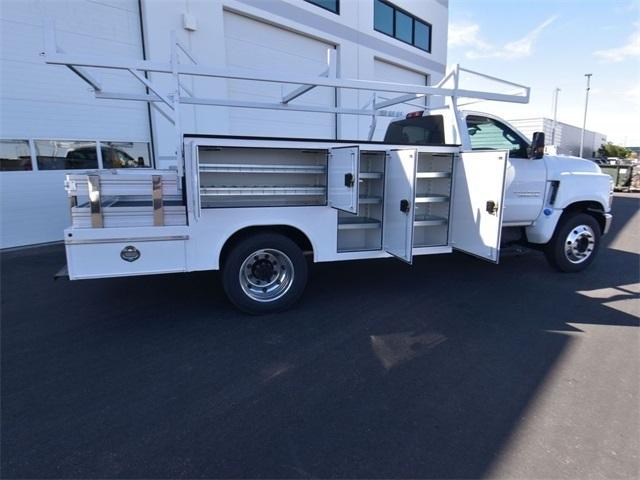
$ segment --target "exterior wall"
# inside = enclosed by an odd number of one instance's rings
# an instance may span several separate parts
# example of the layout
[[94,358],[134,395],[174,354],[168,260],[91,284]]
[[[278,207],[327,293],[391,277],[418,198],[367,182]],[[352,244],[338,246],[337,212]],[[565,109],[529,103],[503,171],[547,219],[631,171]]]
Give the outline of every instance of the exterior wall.
[[[148,59],[166,61],[169,57],[168,31],[175,30],[179,39],[202,64],[221,64],[269,70],[275,64],[280,71],[319,75],[326,67],[326,49],[336,48],[338,75],[349,78],[376,79],[376,62],[386,62],[406,71],[429,77],[431,83],[439,82],[445,72],[448,16],[448,3],[444,0],[396,0],[395,5],[432,24],[432,54],[373,30],[373,0],[359,1],[341,0],[340,16],[301,0],[175,0],[171,2],[143,2],[143,17]],[[280,112],[266,110],[236,111],[221,107],[182,107],[181,123],[184,132],[203,134],[258,134],[268,136],[277,131],[282,136],[301,137],[322,136],[332,132],[334,138],[352,139],[366,138],[372,119],[358,116]],[[188,79],[188,84],[195,96],[215,96],[221,93],[245,100],[277,102],[282,93],[294,89],[294,85],[279,87],[259,86],[255,83],[220,80]],[[345,91],[331,92],[327,89],[319,89],[294,101],[334,106],[336,102],[347,108],[363,107],[372,100],[369,92]],[[154,113],[154,129],[157,135],[157,157],[161,166],[174,164],[173,128],[160,114]],[[183,16],[185,12],[197,21],[197,31],[183,29]],[[154,75],[153,80],[168,89],[171,82],[167,75]],[[385,123],[379,121],[375,139],[383,138]],[[299,61],[289,53],[292,43],[298,49]],[[399,106],[396,110],[409,111],[416,108]]]
[[[338,75],[345,77],[403,82],[422,80],[437,83],[445,72],[448,16],[448,0],[395,0],[391,2],[432,25],[432,54],[373,30],[373,0],[341,0],[339,16],[303,0],[3,0],[0,5],[2,29],[0,95],[0,138],[29,140],[33,160],[37,154],[34,140],[43,139],[103,142],[108,141],[153,143],[155,166],[163,169],[175,165],[177,140],[173,126],[145,103],[96,100],[86,84],[64,67],[47,65],[42,61],[44,26],[49,20],[55,23],[58,44],[67,52],[169,61],[170,32],[175,30],[177,37],[202,65],[222,65],[319,75],[326,67],[326,50],[336,49]],[[65,170],[37,171],[37,161],[32,171],[0,172],[1,214],[0,248],[59,240],[69,222],[67,202],[62,183]],[[182,106],[180,121],[184,133],[340,138],[357,139],[367,137],[371,119],[357,116],[206,107]],[[275,102],[295,87],[201,78],[183,78],[182,83],[196,96]],[[372,100],[372,93],[319,88],[293,102],[360,108]],[[110,70],[96,70],[91,73],[109,90],[143,94],[144,89],[128,75]],[[172,85],[170,75],[149,75],[162,92],[171,93]],[[184,28],[184,14],[196,21],[195,31]],[[379,119],[375,139],[381,139],[387,123]],[[416,106],[397,106],[400,111],[416,110]],[[97,144],[98,162],[102,165],[101,150]]]
[[[553,127],[553,119],[540,118],[509,120],[512,125],[517,128],[531,140],[534,132],[541,131],[545,133],[545,141],[547,145],[555,145],[557,149],[557,153],[561,155],[579,156],[580,150],[581,128],[561,122],[557,122],[554,140]],[[583,158],[594,158],[599,147],[606,142],[606,135],[586,129],[585,133]]]
[[[0,135],[2,139],[30,140],[33,158],[37,153],[35,140],[50,140],[138,142],[150,142],[148,109],[143,103],[96,100],[83,81],[63,66],[47,66],[40,55],[44,48],[45,22],[50,21],[55,24],[58,45],[68,51],[142,59],[142,44],[137,0],[78,0],[70,1],[48,0],[3,0],[0,6],[0,29],[1,35],[0,64]],[[63,186],[65,170],[38,171],[38,162],[34,161],[30,171],[0,171],[0,248],[60,240],[63,229],[69,224],[68,203]],[[116,72],[98,72],[94,75],[105,84],[132,92],[140,93],[144,90],[126,75]]]

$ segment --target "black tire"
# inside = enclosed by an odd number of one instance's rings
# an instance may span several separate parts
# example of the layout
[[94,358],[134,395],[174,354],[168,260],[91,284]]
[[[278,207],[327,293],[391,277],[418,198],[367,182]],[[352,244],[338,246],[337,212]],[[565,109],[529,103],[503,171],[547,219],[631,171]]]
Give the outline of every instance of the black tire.
[[223,287],[230,301],[243,312],[255,315],[265,314],[289,309],[302,296],[307,280],[307,264],[300,247],[289,238],[281,234],[265,232],[247,237],[237,242],[231,249],[222,266],[222,277]]
[[570,213],[561,219],[551,240],[545,247],[545,255],[550,265],[557,270],[570,273],[582,271],[592,263],[596,256],[600,247],[601,233],[600,225],[594,217],[585,213]]

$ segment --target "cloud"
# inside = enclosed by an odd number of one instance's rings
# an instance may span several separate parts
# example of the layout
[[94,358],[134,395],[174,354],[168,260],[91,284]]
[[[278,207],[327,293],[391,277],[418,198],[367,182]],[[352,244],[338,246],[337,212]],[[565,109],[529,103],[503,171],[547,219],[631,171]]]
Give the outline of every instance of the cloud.
[[594,55],[605,61],[615,63],[623,61],[630,57],[636,57],[640,56],[640,30],[640,22],[632,24],[636,30],[628,38],[626,44],[620,47],[595,51]]
[[471,46],[484,49],[491,47],[479,37],[479,32],[480,28],[478,24],[468,23],[463,24],[451,24],[449,28],[448,39],[449,46],[454,47]]
[[633,102],[638,105],[640,105],[640,85],[633,87],[626,92],[626,96]]
[[501,47],[497,47],[484,40],[480,34],[480,29],[479,25],[473,23],[457,24],[451,24],[449,31],[449,45],[453,47],[469,47],[473,48],[465,53],[466,57],[470,59],[493,58],[514,59],[525,58],[532,54],[534,44],[540,34],[544,29],[558,18],[556,14],[546,20],[529,32],[523,37],[517,40],[507,43]]

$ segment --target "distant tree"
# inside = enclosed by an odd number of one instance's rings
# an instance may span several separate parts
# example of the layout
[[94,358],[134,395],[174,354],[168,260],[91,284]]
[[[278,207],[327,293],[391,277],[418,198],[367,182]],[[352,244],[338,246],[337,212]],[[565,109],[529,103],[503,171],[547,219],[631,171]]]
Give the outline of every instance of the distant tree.
[[598,150],[598,155],[601,157],[608,157],[627,158],[632,152],[628,149],[622,146],[611,143],[613,142],[609,142],[602,145]]

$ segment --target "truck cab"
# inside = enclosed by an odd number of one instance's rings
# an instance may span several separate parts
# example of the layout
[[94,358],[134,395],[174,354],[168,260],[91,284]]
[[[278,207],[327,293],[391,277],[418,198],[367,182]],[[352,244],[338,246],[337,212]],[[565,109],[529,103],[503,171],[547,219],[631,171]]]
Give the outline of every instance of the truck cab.
[[[591,263],[599,245],[600,236],[608,232],[612,218],[610,214],[613,187],[609,176],[602,173],[596,163],[581,158],[544,154],[542,147],[536,154],[529,139],[506,121],[494,115],[473,111],[458,111],[456,116],[450,109],[443,109],[442,113],[430,114],[419,112],[408,114],[407,118],[390,124],[385,135],[384,142],[411,144],[424,143],[459,143],[464,151],[480,151],[503,150],[508,151],[503,212],[503,239],[516,239],[544,250],[550,263],[559,270],[571,272],[582,270]],[[541,141],[544,148],[544,134]]]

